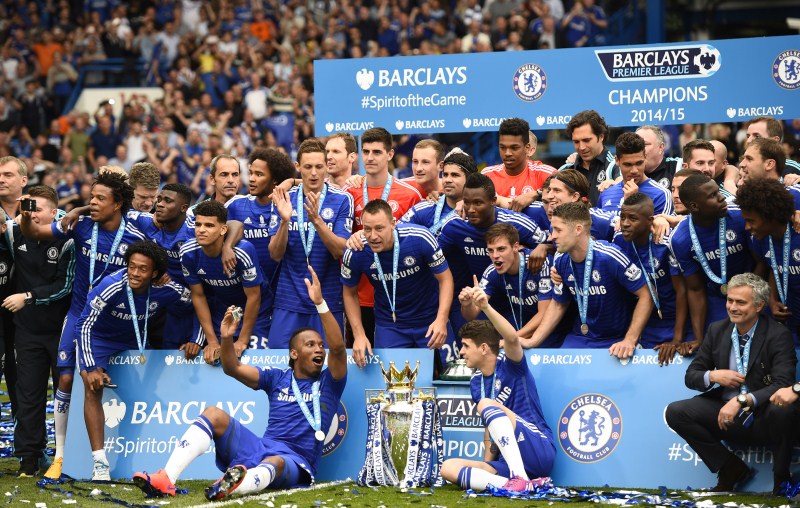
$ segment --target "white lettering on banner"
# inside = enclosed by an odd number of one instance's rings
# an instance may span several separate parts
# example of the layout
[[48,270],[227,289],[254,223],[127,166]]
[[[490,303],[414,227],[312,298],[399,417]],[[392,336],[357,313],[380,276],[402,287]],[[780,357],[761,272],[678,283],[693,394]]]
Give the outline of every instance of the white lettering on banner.
[[483,442],[476,441],[472,440],[466,441],[452,439],[448,439],[445,454],[445,458],[456,457],[483,460],[485,450]]
[[406,86],[422,86],[461,85],[467,83],[467,69],[464,65],[459,67],[444,67],[436,69],[431,68],[407,69],[397,69],[392,71],[384,69],[378,70],[378,87]]
[[568,124],[572,117],[571,115],[557,115],[553,116],[549,115],[540,115],[536,117],[536,121],[537,125],[541,126],[548,125],[564,125]]
[[617,89],[611,90],[608,97],[609,103],[615,105],[656,104],[676,102],[680,103],[687,102],[702,102],[708,100],[708,95],[707,86],[697,86],[687,87],[680,86],[676,87],[663,87],[648,89],[635,89],[631,90]]
[[[152,423],[165,424],[191,424],[197,416],[203,412],[207,406],[206,401],[191,401],[184,404],[176,401],[172,401],[165,404],[159,401],[148,407],[148,402],[136,401],[133,406],[130,425],[142,424],[147,425]],[[246,424],[251,423],[254,418],[253,411],[255,407],[255,401],[242,402],[220,401],[213,405],[227,413],[232,417],[239,419],[241,423]]]
[[464,95],[442,95],[438,93],[433,93],[429,95],[423,95],[416,93],[411,93],[407,95],[397,96],[392,96],[386,95],[382,96],[370,95],[364,96],[361,100],[361,105],[362,109],[371,109],[379,111],[385,109],[400,109],[418,107],[440,107],[463,106],[467,106],[467,97]]
[[657,51],[629,53],[617,53],[613,55],[613,60],[615,71],[620,67],[668,66],[687,65],[690,63],[690,55],[688,50],[674,50],[672,51]]
[[533,353],[530,357],[530,361],[532,365],[544,364],[561,365],[572,365],[576,364],[583,365],[590,365],[592,362],[592,356],[589,354],[583,355],[561,354],[547,354],[541,355],[538,353]]
[[[180,442],[176,436],[172,436],[167,440],[161,440],[153,438],[142,438],[128,439],[123,436],[113,437],[110,436],[105,438],[104,447],[107,454],[112,454],[121,455],[124,459],[130,455],[151,454],[162,456],[169,455]],[[203,453],[215,453],[215,444],[212,442],[210,448]]]

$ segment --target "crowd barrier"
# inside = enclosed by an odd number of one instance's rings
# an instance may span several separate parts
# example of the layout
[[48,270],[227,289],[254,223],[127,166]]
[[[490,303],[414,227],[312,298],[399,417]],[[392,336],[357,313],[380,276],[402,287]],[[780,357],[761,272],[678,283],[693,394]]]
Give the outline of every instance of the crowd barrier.
[[[640,350],[626,366],[603,350],[528,350],[525,356],[535,376],[543,409],[556,441],[557,456],[553,477],[556,484],[578,486],[698,488],[713,486],[715,478],[686,443],[665,424],[664,411],[669,402],[697,394],[684,386],[684,374],[690,360],[678,357],[673,365],[659,368],[656,352]],[[225,375],[220,367],[205,366],[200,357],[189,363],[175,351],[145,351],[147,361],[142,365],[138,352],[126,352],[113,359],[108,371],[118,388],[105,390],[103,398],[107,452],[113,477],[129,477],[138,470],[154,471],[162,467],[188,425],[206,406],[217,405],[260,435],[266,427],[268,412],[265,394],[248,389]],[[443,425],[446,457],[483,458],[483,430],[466,382],[431,382],[432,352],[422,349],[382,350],[361,370],[350,362],[347,387],[335,419],[328,430],[317,480],[355,478],[364,460],[366,428],[365,389],[385,389],[379,362],[395,361],[399,369],[406,361],[422,363],[416,387],[436,386]],[[90,478],[92,459],[83,420],[83,388],[78,380],[74,389],[65,455],[65,473],[78,478]],[[736,452],[760,473],[746,487],[753,492],[772,489],[771,452],[763,447],[736,448]],[[247,351],[243,361],[257,367],[287,368],[289,358],[286,350]],[[211,452],[195,461],[185,472],[183,478],[218,479]],[[792,469],[799,473],[797,448]]]

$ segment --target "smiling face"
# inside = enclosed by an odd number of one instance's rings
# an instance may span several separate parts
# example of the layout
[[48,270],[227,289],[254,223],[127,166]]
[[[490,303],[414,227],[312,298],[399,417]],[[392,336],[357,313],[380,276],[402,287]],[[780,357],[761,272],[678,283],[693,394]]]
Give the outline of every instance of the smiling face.
[[620,215],[620,230],[625,240],[630,241],[643,238],[647,238],[652,224],[652,213],[648,213],[643,206],[637,205],[630,206],[622,205]]
[[296,335],[292,340],[290,346],[290,357],[294,362],[294,371],[302,377],[307,378],[320,376],[326,357],[326,353],[323,340],[317,332],[312,330],[306,330]]
[[759,313],[763,308],[765,304],[756,305],[754,302],[752,287],[748,286],[739,286],[735,287],[730,287],[726,299],[726,309],[732,323],[736,324],[740,330],[751,328],[758,318]]
[[602,135],[595,135],[590,124],[585,124],[575,128],[572,133],[572,139],[574,147],[582,161],[587,164],[601,153],[604,148],[603,144],[604,138]]
[[158,274],[155,272],[153,260],[149,257],[139,253],[133,253],[129,259],[127,268],[128,282],[131,289],[135,291],[145,289]]

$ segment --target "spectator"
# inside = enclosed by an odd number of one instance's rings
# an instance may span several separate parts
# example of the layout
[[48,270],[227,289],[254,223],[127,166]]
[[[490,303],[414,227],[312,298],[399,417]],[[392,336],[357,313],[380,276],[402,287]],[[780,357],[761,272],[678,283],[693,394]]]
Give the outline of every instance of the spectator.
[[471,22],[469,26],[469,33],[462,38],[461,47],[461,51],[465,53],[472,52],[477,52],[479,45],[491,45],[491,40],[488,35],[481,30],[481,23],[476,19]]
[[101,166],[98,163],[98,157],[102,156],[109,160],[117,155],[117,147],[120,143],[120,139],[112,130],[112,121],[110,117],[106,116],[99,117],[97,128],[90,136],[90,146],[88,152],[88,159],[91,166],[95,168]]

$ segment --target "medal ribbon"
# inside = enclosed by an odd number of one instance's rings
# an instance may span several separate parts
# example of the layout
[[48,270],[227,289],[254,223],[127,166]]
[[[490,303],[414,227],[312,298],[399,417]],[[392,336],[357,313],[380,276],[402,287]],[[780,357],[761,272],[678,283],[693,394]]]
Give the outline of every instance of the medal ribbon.
[[[658,294],[657,280],[655,268],[655,264],[652,249],[653,234],[650,232],[648,243],[648,250],[650,267],[649,271],[639,255],[636,245],[632,242],[633,249],[645,275],[647,286],[653,300],[660,319],[663,319],[661,312]],[[651,282],[651,275],[652,277],[652,285]]]
[[777,282],[779,272],[772,237],[769,235],[770,262],[776,280],[776,284],[780,300],[783,305],[787,305],[788,295],[789,260],[789,253],[791,237],[790,236],[790,229],[791,225],[787,225],[783,240],[783,251],[781,281],[780,285]]
[[[297,190],[296,201],[296,207],[298,230],[303,247],[307,260],[307,264],[313,245],[314,240],[316,235],[316,231],[315,227],[311,221],[309,221],[308,228],[308,235],[306,238],[305,223],[304,196],[302,182]],[[327,192],[327,184],[323,184],[319,197],[319,201],[317,213],[320,214]]]
[[[496,384],[497,370],[496,367],[492,376],[491,385],[491,399],[494,399],[496,396]],[[485,388],[484,377],[481,373],[480,385],[481,391],[481,399],[486,398],[486,393]]]
[[508,291],[508,286],[504,273],[503,278],[504,286],[512,313],[512,317],[515,322],[515,326],[517,330],[521,329],[523,325],[523,288],[524,290],[523,281],[525,274],[525,261],[523,253],[518,253],[519,257],[518,279],[519,305],[519,317],[518,319],[514,311],[514,304],[510,294]]
[[[382,201],[388,201],[389,194],[391,189],[393,179],[391,175],[388,175],[387,180],[384,186],[381,197]],[[368,187],[365,179],[363,186],[363,203],[362,205],[364,208],[369,201],[368,192]]]
[[150,286],[148,286],[148,290],[145,308],[144,330],[143,337],[139,325],[137,313],[132,289],[127,281],[125,286],[132,319],[138,347],[141,356],[143,354],[147,341],[149,313],[150,293]]
[[690,214],[688,224],[693,250],[704,272],[710,280],[716,284],[722,285],[727,283],[727,248],[725,234],[726,236],[726,217],[719,218],[718,225],[719,256],[721,273],[718,277],[711,269],[708,261],[698,239],[691,215]]
[[397,292],[396,288],[397,284],[397,276],[399,260],[399,250],[400,250],[398,233],[396,227],[393,231],[394,246],[393,247],[392,270],[392,296],[390,298],[383,270],[377,253],[373,251],[374,260],[378,274],[389,302],[390,307],[392,314],[393,321],[396,321],[396,296]]
[[588,245],[587,253],[585,261],[582,289],[579,291],[577,287],[577,273],[570,257],[570,263],[574,277],[576,278],[576,297],[578,304],[579,315],[582,325],[587,325],[587,319],[589,292],[593,261],[593,254],[594,242],[590,237]]
[[446,199],[444,193],[439,199],[437,203],[434,215],[433,224],[428,230],[433,234],[437,234],[443,225],[444,221],[449,217],[450,213],[446,214],[443,218],[442,214]]
[[123,216],[106,261],[103,271],[96,279],[94,278],[95,264],[97,257],[98,233],[99,226],[97,222],[95,222],[92,229],[90,253],[89,276],[89,291],[100,280],[105,273],[113,256],[117,251],[122,239],[125,230],[126,224],[125,218]]
[[[745,344],[743,353],[740,349],[739,333],[736,325],[733,326],[731,337],[732,346],[737,372],[743,376],[747,374],[749,367],[750,349],[757,326],[758,321],[753,329],[753,333]],[[740,388],[740,393],[745,395],[749,391],[746,385],[743,383]]]
[[319,397],[319,379],[312,384],[312,400],[314,415],[312,416],[304,399],[294,375],[292,373],[292,390],[298,404],[306,419],[314,431],[320,431],[321,427],[321,417]]

